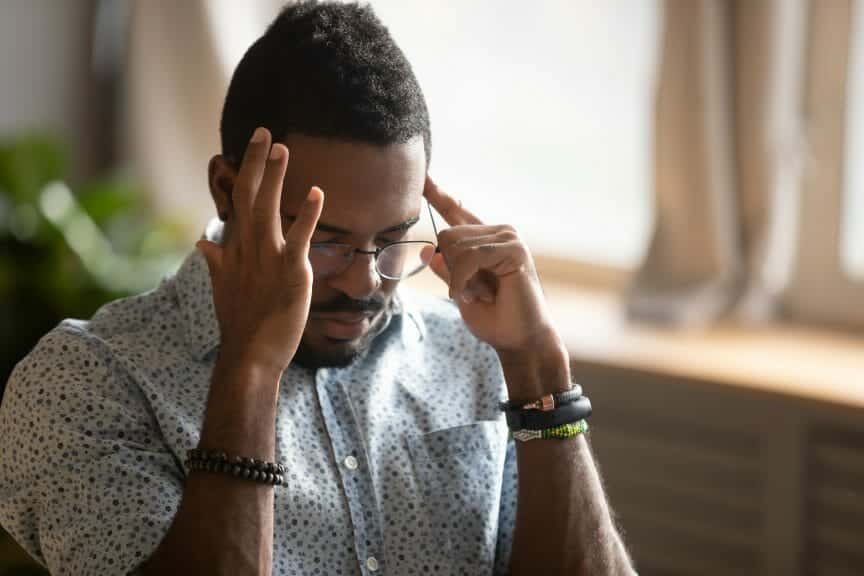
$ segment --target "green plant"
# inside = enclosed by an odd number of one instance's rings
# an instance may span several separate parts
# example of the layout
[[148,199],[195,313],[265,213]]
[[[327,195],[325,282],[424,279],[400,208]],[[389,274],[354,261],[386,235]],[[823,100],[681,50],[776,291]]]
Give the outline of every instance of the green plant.
[[15,363],[29,351],[41,335],[65,317],[87,318],[105,301],[154,287],[158,280],[178,266],[185,229],[182,223],[157,218],[139,187],[127,180],[111,177],[90,182],[73,191],[65,184],[67,150],[57,140],[44,136],[28,136],[0,143],[0,318],[0,383],[5,383]]

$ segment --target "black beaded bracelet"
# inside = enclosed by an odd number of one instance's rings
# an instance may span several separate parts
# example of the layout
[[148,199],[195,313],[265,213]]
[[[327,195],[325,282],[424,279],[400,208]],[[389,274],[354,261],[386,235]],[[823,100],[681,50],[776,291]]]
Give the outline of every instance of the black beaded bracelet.
[[588,418],[592,412],[592,407],[588,396],[583,396],[576,401],[558,407],[550,411],[528,410],[510,410],[505,412],[508,428],[513,431],[524,430],[542,430],[576,422]]
[[548,394],[533,402],[515,401],[500,402],[499,406],[500,410],[504,411],[521,410],[539,410],[548,411],[556,408],[562,405],[568,404],[576,401],[582,397],[582,387],[578,384],[574,383],[572,388],[566,391],[554,394]]
[[230,457],[222,450],[189,449],[187,453],[186,465],[190,470],[228,474],[238,478],[245,479],[265,484],[277,486],[285,484],[285,468],[280,464],[239,456]]

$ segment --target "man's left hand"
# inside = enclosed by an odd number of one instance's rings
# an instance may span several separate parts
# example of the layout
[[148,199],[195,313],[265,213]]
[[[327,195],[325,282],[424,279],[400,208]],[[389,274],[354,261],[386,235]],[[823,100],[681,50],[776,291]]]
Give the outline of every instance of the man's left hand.
[[423,194],[451,227],[439,233],[438,238],[440,254],[436,254],[430,265],[434,272],[448,284],[450,297],[457,303],[463,319],[469,329],[476,337],[492,346],[504,358],[532,360],[547,357],[561,349],[560,340],[551,321],[533,259],[527,247],[511,225],[486,225],[453,197],[442,190],[427,176]]

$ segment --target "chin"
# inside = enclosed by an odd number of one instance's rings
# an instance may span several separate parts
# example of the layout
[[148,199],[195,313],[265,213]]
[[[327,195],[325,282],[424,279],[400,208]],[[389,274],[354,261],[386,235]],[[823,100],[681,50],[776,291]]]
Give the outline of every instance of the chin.
[[327,340],[321,343],[307,344],[302,340],[292,361],[301,366],[312,369],[328,367],[345,367],[351,364],[366,348],[366,338],[356,341],[347,341]]
[[369,348],[375,338],[379,333],[383,324],[387,319],[387,314],[379,314],[373,321],[368,331],[358,338],[351,340],[338,340],[330,337],[313,329],[307,323],[307,330],[302,339],[292,362],[309,369],[313,369],[330,367],[339,368],[348,366]]

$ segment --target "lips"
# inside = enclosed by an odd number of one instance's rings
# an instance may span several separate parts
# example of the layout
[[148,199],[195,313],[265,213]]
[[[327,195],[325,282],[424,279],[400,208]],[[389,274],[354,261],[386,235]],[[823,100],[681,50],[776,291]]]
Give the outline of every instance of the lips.
[[371,313],[342,313],[323,316],[315,316],[314,318],[322,323],[324,334],[329,338],[337,340],[353,340],[362,336],[368,332],[375,314]]

